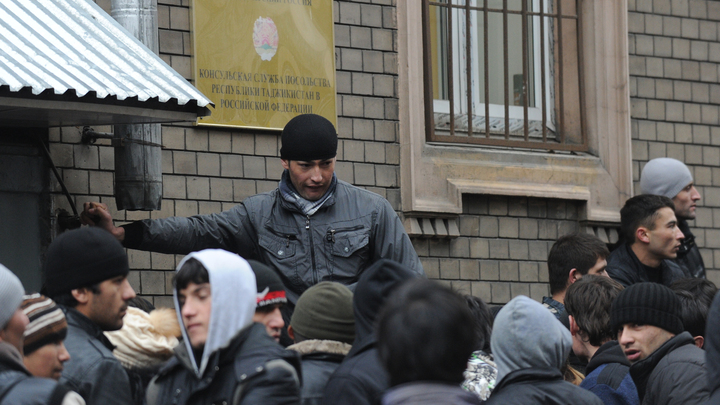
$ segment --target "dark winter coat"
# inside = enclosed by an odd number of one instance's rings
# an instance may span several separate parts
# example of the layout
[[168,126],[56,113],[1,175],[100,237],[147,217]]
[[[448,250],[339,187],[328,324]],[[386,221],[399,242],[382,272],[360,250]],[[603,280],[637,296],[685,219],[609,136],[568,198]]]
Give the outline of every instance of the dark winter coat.
[[579,386],[596,394],[606,405],[636,405],[640,403],[636,387],[629,372],[630,364],[617,341],[610,341],[601,346],[589,362],[586,369],[588,375]]
[[336,281],[352,288],[364,271],[377,260],[384,258],[403,263],[418,274],[424,274],[422,266],[398,216],[387,200],[376,194],[338,180],[334,195],[312,216],[306,216],[294,205],[284,200],[278,189],[246,198],[242,203],[224,212],[187,218],[179,217],[139,221],[125,226],[125,247],[166,253],[183,254],[208,248],[219,248],[234,252],[248,259],[256,259],[278,270],[287,290],[288,298],[293,304],[306,289],[322,281]]
[[288,347],[287,349],[297,351],[301,356],[301,361],[303,381],[303,385],[301,389],[301,401],[302,405],[318,405],[322,403],[325,388],[330,377],[338,367],[349,351],[351,347],[349,344],[337,341],[321,340],[307,340]]
[[704,347],[706,355],[706,365],[707,385],[710,397],[706,404],[709,405],[720,405],[720,294],[716,294],[708,313]]
[[376,345],[376,340],[374,332],[374,323],[382,305],[393,289],[404,281],[417,277],[417,273],[399,263],[383,259],[368,268],[360,278],[353,297],[353,305],[355,317],[356,337],[351,350],[338,368],[329,379],[324,396],[324,405],[364,405],[379,404],[383,393],[389,386],[389,376],[381,364]]
[[212,354],[202,378],[198,378],[194,372],[186,345],[181,344],[176,347],[176,355],[160,372],[147,389],[148,404],[179,404],[183,405],[204,404],[250,405],[259,404],[300,404],[299,383],[300,368],[299,357],[296,353],[282,349],[267,333],[264,326],[258,323],[253,323],[232,339],[227,347]]
[[561,372],[555,369],[536,369],[529,368],[514,371],[506,375],[494,389],[489,399],[485,404],[490,405],[574,405],[580,404],[587,405],[603,405],[602,401],[594,394],[563,380]]
[[65,363],[60,382],[81,395],[89,405],[126,405],[132,403],[132,390],[128,376],[121,364],[113,355],[114,347],[96,324],[75,309],[61,306],[65,312],[68,325],[68,332],[64,344],[71,358]]
[[636,283],[645,282],[657,282],[667,286],[680,279],[685,278],[685,274],[681,268],[671,260],[663,260],[659,268],[653,269],[641,263],[631,248],[630,244],[623,244],[613,251],[607,259],[607,272],[610,277],[617,281],[625,287]]
[[684,405],[701,404],[709,398],[705,368],[705,354],[703,350],[695,346],[693,337],[687,332],[683,332],[666,342],[646,358],[632,365],[630,369],[630,373],[636,385],[642,405]]
[[683,233],[685,238],[681,240],[681,245],[679,251],[678,249],[677,257],[674,261],[683,271],[687,276],[697,278],[706,278],[706,273],[703,259],[701,255],[694,236],[690,230],[686,220],[678,220],[678,226]]
[[84,403],[82,398],[54,380],[45,378],[36,378],[32,376],[23,364],[22,356],[16,348],[5,342],[0,342],[0,405],[7,405],[80,405]]

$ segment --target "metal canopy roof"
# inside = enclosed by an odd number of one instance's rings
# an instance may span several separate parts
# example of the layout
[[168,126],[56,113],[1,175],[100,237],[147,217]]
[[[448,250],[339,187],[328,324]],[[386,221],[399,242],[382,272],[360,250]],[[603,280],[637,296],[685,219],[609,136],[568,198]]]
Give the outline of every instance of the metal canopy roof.
[[193,121],[199,116],[209,115],[212,102],[186,80],[128,32],[91,0],[1,0],[0,5],[0,126],[32,126],[37,127],[185,121]]

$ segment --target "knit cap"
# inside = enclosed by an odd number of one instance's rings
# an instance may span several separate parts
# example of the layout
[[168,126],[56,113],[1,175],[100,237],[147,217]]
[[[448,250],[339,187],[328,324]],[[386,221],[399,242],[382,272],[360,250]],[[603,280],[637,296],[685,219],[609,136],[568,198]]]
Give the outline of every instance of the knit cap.
[[693,181],[692,175],[687,167],[684,163],[672,158],[657,158],[649,161],[644,167],[641,174],[640,184],[641,192],[645,194],[663,195],[671,199],[675,197],[681,190]]
[[96,227],[83,227],[78,229],[67,231],[56,238],[48,248],[45,266],[46,288],[47,294],[51,297],[82,287],[89,286],[119,276],[126,276],[129,272],[129,268],[127,256],[123,247],[109,232]]
[[337,134],[333,125],[330,121],[323,117],[315,114],[304,114],[295,117],[288,122],[284,128],[281,135],[281,159],[301,161],[324,160],[332,158],[337,155],[337,147],[338,141]]
[[684,330],[681,318],[681,305],[678,299],[671,289],[661,284],[648,282],[644,282],[632,285],[621,292],[614,300],[611,311],[611,322],[613,330],[619,330],[623,325],[628,323],[643,324],[655,326],[677,335]]
[[62,310],[56,304],[53,300],[38,293],[24,296],[22,304],[22,308],[29,321],[24,333],[24,354],[28,355],[45,345],[60,342],[64,340],[67,334],[67,323],[66,318]]
[[20,307],[23,299],[24,289],[21,282],[15,274],[0,263],[0,330],[5,328],[17,309]]
[[260,309],[265,306],[287,303],[286,293],[282,282],[276,272],[268,266],[253,260],[248,261],[255,275],[257,287],[257,299],[256,310]]
[[336,282],[321,282],[305,291],[298,300],[290,321],[293,330],[308,339],[331,340],[352,344],[355,337],[355,325],[353,309],[353,293],[345,286]]
[[138,308],[129,306],[123,320],[123,325],[121,329],[114,331],[105,331],[105,335],[115,347],[113,354],[125,368],[150,368],[160,366],[174,355],[174,349],[178,343],[178,338],[182,332],[174,309],[166,308],[158,308],[148,313]]

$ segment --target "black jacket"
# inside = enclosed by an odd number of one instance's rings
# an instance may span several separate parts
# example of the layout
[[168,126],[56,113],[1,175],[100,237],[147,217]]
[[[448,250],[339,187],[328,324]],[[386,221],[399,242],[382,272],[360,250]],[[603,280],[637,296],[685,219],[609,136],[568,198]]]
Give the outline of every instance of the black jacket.
[[688,277],[701,278],[706,278],[706,273],[703,260],[698,247],[695,242],[695,237],[691,232],[686,220],[678,220],[678,226],[685,236],[685,238],[681,240],[681,246],[674,261],[683,271]]
[[352,348],[342,363],[329,379],[324,396],[324,405],[368,405],[380,403],[382,394],[389,386],[389,376],[381,364],[376,346],[376,339],[374,333],[374,323],[382,305],[393,289],[403,282],[418,276],[411,269],[399,263],[384,259],[375,263],[362,274],[356,288],[353,298],[353,305],[355,317],[356,337]]
[[631,404],[636,405],[640,403],[635,385],[629,373],[629,369],[631,365],[617,341],[609,341],[598,348],[594,355],[588,364],[586,377],[579,386],[594,393],[607,405],[626,405]]
[[680,267],[671,260],[663,260],[659,269],[653,269],[641,263],[631,248],[630,244],[622,244],[615,249],[607,259],[607,272],[610,277],[617,281],[625,287],[636,283],[645,282],[658,282],[664,285],[669,286],[672,282],[686,277]]
[[253,323],[232,339],[227,347],[212,354],[202,379],[197,378],[189,363],[189,354],[184,344],[177,345],[176,354],[149,385],[147,392],[148,404],[225,404],[229,405],[246,404],[300,404],[299,384],[300,366],[298,353],[283,350],[273,339],[268,336],[264,326],[258,323]]
[[720,294],[716,294],[708,313],[704,347],[706,356],[706,364],[707,386],[711,396],[706,405],[720,405]]
[[318,405],[322,403],[325,388],[330,377],[338,367],[347,354],[351,346],[349,344],[337,341],[325,340],[307,340],[290,346],[286,349],[297,351],[301,356],[301,361],[303,381],[303,385],[301,389],[301,401],[302,405]]
[[551,405],[574,405],[578,404],[589,405],[603,405],[602,401],[594,394],[590,392],[563,380],[563,377],[559,370],[549,369],[536,369],[528,368],[514,371],[506,375],[493,390],[490,397],[484,404],[491,405],[530,405],[534,404]]
[[629,371],[637,388],[638,394],[642,404],[649,405],[684,405],[701,404],[708,399],[708,393],[705,366],[705,352],[694,345],[694,340],[689,332],[683,332],[666,342],[646,358],[632,365]]

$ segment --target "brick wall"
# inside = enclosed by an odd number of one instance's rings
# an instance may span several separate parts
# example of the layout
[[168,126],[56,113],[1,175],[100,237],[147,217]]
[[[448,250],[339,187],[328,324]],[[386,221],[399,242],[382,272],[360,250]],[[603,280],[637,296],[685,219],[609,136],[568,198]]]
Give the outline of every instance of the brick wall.
[[[692,169],[703,197],[694,229],[708,268],[720,263],[720,187],[720,132],[717,127],[720,90],[718,83],[720,1],[641,1],[629,0],[634,178],[637,182],[642,164],[652,157],[669,156],[684,160]],[[90,146],[81,145],[79,128],[64,128],[51,131],[51,152],[78,204],[97,199],[109,204],[118,223],[139,219],[211,213],[230,208],[250,195],[274,189],[281,174],[278,133],[196,127],[189,125],[165,125],[162,132],[164,194],[161,212],[117,212],[112,195],[113,153],[105,140]],[[394,0],[334,1],[339,147],[337,177],[386,197],[395,209],[400,209],[397,77],[397,36]],[[546,261],[548,250],[559,235],[579,230],[578,213],[581,208],[576,202],[550,199],[488,196],[465,196],[459,221],[460,237],[453,239],[412,239],[429,277],[442,280],[461,291],[478,296],[492,303],[503,303],[522,293],[538,300],[549,293]],[[158,0],[160,56],[186,78],[191,79],[191,47],[189,0]],[[171,276],[179,257],[130,250],[131,282],[139,293],[160,305],[171,305]],[[54,208],[68,208],[57,184],[53,182]],[[720,272],[708,272],[711,279],[720,285]],[[109,12],[110,0],[97,0]]]

